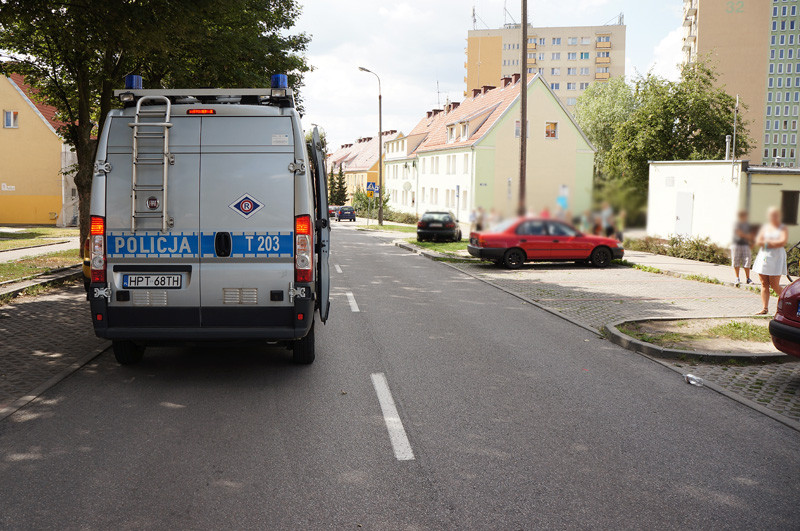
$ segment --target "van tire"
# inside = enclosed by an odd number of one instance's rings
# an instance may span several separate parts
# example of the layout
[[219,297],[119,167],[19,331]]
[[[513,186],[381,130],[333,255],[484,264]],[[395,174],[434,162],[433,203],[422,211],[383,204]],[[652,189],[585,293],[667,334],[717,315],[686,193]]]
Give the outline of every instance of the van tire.
[[294,363],[300,365],[309,365],[313,363],[315,359],[315,339],[314,326],[313,323],[311,329],[305,337],[295,341],[292,347],[293,351],[293,355],[292,358]]
[[137,345],[130,341],[113,341],[112,346],[116,360],[121,365],[133,365],[139,363],[142,359],[144,354],[145,348]]

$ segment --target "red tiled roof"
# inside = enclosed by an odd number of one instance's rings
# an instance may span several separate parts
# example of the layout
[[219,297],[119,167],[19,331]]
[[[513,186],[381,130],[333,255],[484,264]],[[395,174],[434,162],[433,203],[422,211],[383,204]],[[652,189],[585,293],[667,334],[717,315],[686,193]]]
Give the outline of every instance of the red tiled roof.
[[[410,137],[421,134],[426,135],[425,139],[415,151],[420,152],[431,151],[444,148],[453,148],[473,145],[487,133],[512,104],[516,101],[520,94],[521,81],[503,87],[496,88],[474,97],[466,99],[455,109],[448,112],[443,111],[430,118],[426,115],[408,135]],[[447,126],[456,125],[469,120],[472,133],[466,140],[461,140],[459,131],[458,141],[447,143]],[[537,73],[529,80],[529,86],[540,78]],[[477,130],[472,128],[482,121]]]
[[[335,172],[343,164],[344,171],[367,171],[378,161],[378,152],[377,139],[374,137],[365,137],[349,145],[343,146],[334,152],[330,157],[330,163]],[[384,144],[399,137],[401,133],[385,131],[382,137],[382,143]]]
[[25,83],[24,78],[21,74],[11,73],[8,77],[22,90],[25,95],[31,102],[48,123],[51,127],[52,126],[56,131],[66,123],[56,120],[57,108],[40,102],[36,97],[39,92],[38,90]]

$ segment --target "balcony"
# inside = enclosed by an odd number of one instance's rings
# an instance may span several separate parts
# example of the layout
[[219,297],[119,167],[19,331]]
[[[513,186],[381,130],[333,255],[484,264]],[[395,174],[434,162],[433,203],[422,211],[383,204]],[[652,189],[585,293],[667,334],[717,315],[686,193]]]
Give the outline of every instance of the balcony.
[[697,15],[697,0],[692,0],[684,3],[684,17],[689,17]]
[[536,50],[537,45],[535,44],[537,43],[528,43],[528,50]]
[[613,46],[611,46],[611,42],[596,42],[596,48],[599,49],[609,49]]
[[605,81],[609,79],[610,77],[610,73],[604,73],[606,72],[602,73],[596,73],[595,78],[598,81]]
[[611,58],[609,57],[597,57],[596,60],[596,64],[610,64],[611,62]]

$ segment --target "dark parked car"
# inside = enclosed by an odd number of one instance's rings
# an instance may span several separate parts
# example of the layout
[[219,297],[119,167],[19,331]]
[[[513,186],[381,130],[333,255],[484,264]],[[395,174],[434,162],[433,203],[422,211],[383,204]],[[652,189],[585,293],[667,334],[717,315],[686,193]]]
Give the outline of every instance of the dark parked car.
[[354,208],[350,206],[344,206],[339,208],[336,214],[336,220],[339,221],[346,220],[350,220],[354,222],[356,221],[356,214]]
[[774,318],[769,324],[769,331],[771,335],[773,344],[780,351],[793,356],[800,357],[800,306],[800,281],[795,281],[784,289],[778,300],[777,312]]
[[503,222],[491,231],[471,233],[468,251],[471,255],[513,269],[520,268],[527,261],[574,261],[582,263],[590,263],[597,267],[605,267],[611,264],[613,259],[621,259],[624,254],[622,244],[615,239],[591,235],[584,235],[569,225],[558,221],[532,218],[518,218]]
[[417,225],[417,240],[420,241],[441,239],[439,240],[460,241],[462,238],[462,233],[457,220],[452,212],[425,212]]

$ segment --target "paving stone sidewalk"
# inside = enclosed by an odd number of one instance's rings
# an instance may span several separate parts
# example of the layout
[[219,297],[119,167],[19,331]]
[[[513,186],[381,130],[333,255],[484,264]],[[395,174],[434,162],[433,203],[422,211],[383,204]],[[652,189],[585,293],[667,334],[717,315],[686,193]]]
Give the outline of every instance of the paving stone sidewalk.
[[[519,294],[551,310],[555,310],[589,327],[599,330],[605,325],[619,321],[655,318],[738,317],[753,315],[760,307],[759,295],[751,291],[640,271],[632,268],[617,266],[601,270],[569,264],[544,264],[526,265],[522,270],[510,271],[485,263],[453,263],[454,267],[477,277],[491,282],[506,290]],[[800,360],[766,365],[726,366],[700,363],[689,366],[677,361],[683,372],[691,372],[795,420],[800,420]],[[772,298],[773,310],[776,303]]]
[[29,393],[34,389],[62,371],[75,361],[98,348],[105,342],[94,335],[92,324],[83,286],[78,283],[41,295],[16,299],[9,304],[0,306],[0,410]]

